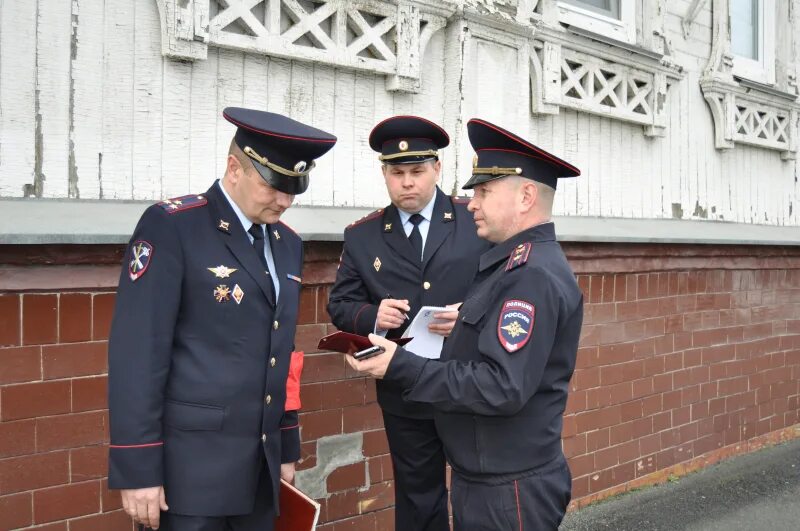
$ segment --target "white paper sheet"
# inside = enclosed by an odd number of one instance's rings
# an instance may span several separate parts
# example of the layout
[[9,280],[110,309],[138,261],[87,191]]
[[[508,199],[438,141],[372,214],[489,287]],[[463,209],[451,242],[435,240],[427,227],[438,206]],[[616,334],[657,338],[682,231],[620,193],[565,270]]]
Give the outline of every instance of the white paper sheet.
[[402,337],[411,337],[413,338],[404,348],[422,357],[433,359],[439,359],[443,344],[444,337],[440,335],[433,333],[428,330],[428,325],[432,323],[440,323],[445,321],[433,318],[435,313],[455,310],[452,308],[428,306],[424,306],[419,311],[412,322],[405,331]]

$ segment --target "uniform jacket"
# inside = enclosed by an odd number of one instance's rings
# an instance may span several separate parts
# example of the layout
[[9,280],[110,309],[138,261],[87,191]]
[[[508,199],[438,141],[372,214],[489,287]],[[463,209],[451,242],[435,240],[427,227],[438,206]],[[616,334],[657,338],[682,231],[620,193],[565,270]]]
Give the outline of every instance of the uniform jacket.
[[[433,212],[423,252],[423,261],[415,260],[412,246],[403,229],[397,208],[391,205],[372,214],[348,227],[344,234],[344,245],[336,280],[329,297],[328,311],[335,326],[340,330],[365,335],[374,331],[379,303],[385,298],[408,299],[411,308],[407,325],[391,331],[386,335],[391,338],[400,336],[422,306],[440,306],[462,302],[477,270],[478,260],[482,252],[489,248],[489,243],[477,237],[475,224],[464,200],[452,199],[437,188]],[[378,402],[384,410],[395,415],[417,418],[431,418],[432,412],[429,406],[403,401],[398,386],[378,380],[377,385]]]
[[276,306],[263,266],[233,210],[216,183],[204,194],[160,202],[146,210],[136,228],[123,265],[109,344],[109,394],[111,441],[109,461],[109,487],[114,488],[136,488],[164,485],[169,510],[178,514],[207,516],[251,513],[264,454],[274,489],[277,493],[281,463],[299,459],[299,430],[296,411],[285,412],[286,388],[298,311],[303,256],[301,239],[284,224],[267,226],[281,288]]
[[572,271],[555,237],[554,224],[546,223],[522,232],[485,253],[480,260],[480,269],[475,283],[459,312],[459,319],[445,346],[441,362],[419,357],[399,347],[388,368],[385,379],[403,387],[406,398],[431,404],[435,407],[435,421],[449,461],[456,472],[476,479],[518,476],[545,464],[561,455],[562,416],[567,400],[568,384],[574,369],[583,315],[583,298]]

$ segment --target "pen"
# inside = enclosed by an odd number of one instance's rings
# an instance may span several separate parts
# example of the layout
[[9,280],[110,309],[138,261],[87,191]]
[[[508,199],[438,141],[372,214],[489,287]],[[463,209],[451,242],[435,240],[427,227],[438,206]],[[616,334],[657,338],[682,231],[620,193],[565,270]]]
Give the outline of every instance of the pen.
[[[407,313],[403,312],[401,312],[404,318],[404,320],[409,320],[409,317]],[[385,298],[390,299],[394,299],[394,298],[388,291]]]

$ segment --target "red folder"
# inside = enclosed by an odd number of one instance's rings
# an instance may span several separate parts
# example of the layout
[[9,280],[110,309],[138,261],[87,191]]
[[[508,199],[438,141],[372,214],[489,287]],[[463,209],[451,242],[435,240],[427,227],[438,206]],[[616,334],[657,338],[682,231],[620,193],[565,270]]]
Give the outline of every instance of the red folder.
[[[338,331],[321,338],[318,344],[318,349],[347,353],[353,350],[362,350],[371,347],[372,344],[367,337],[342,331]],[[399,345],[403,345],[413,338],[397,338],[390,340],[395,342]]]
[[319,518],[320,510],[320,504],[292,485],[281,479],[279,499],[280,503],[280,515],[275,522],[275,531],[311,531],[315,530]]

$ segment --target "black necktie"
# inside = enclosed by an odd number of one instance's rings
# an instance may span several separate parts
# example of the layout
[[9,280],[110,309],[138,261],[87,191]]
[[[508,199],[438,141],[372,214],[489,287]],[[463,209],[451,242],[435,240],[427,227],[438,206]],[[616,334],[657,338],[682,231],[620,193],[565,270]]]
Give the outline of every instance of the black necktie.
[[276,296],[273,282],[270,276],[269,269],[265,254],[265,242],[264,233],[261,225],[256,224],[252,224],[248,231],[248,232],[253,238],[253,246],[268,277],[268,281],[271,293],[274,301]]
[[409,220],[414,226],[408,237],[410,242],[416,253],[417,258],[422,262],[423,244],[422,237],[419,229],[419,225],[425,218],[421,215],[417,213],[412,215]]

